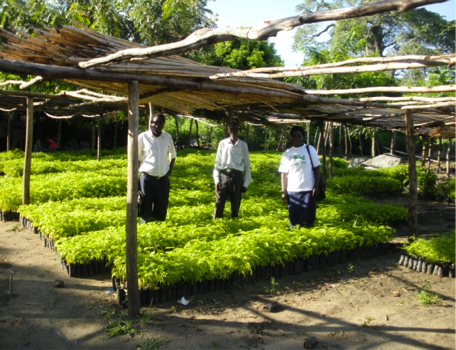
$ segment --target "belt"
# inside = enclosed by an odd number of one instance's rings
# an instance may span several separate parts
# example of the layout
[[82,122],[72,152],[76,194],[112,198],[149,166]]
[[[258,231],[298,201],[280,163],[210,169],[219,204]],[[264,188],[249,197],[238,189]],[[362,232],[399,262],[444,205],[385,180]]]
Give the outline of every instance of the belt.
[[240,170],[228,168],[226,169],[221,170],[221,172],[229,173],[230,175],[230,173],[241,172]]
[[166,177],[166,175],[162,176],[157,176],[151,175],[147,173],[144,174],[149,178],[157,180],[159,180],[165,177]]

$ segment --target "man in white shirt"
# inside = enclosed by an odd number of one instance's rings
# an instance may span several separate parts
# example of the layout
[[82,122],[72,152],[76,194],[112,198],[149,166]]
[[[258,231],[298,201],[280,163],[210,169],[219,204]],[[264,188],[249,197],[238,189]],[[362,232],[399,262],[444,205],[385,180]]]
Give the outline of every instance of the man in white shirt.
[[138,145],[139,149],[138,155],[139,159],[140,185],[141,189],[144,194],[143,205],[143,209],[141,215],[141,223],[145,223],[151,221],[164,221],[166,218],[169,199],[170,179],[176,156],[176,152],[171,135],[163,130],[165,123],[165,115],[157,113],[153,115],[150,125],[150,130],[144,132],[139,135]]
[[224,207],[228,196],[231,202],[231,218],[237,218],[241,201],[241,193],[245,193],[251,180],[251,176],[249,154],[247,143],[238,138],[239,124],[237,121],[231,121],[228,125],[228,132],[230,137],[220,141],[218,146],[215,164],[213,172],[213,176],[215,184],[216,203],[213,218],[223,218]]

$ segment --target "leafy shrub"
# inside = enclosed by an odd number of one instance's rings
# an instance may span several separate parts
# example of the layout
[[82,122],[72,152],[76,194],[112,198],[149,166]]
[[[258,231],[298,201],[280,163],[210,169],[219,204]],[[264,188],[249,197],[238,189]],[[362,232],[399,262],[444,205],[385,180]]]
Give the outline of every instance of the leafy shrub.
[[367,195],[377,193],[400,193],[402,189],[402,183],[399,181],[388,177],[372,176],[363,176],[354,176],[334,177],[327,180],[327,187],[334,192],[341,194],[346,193],[355,196]]
[[409,255],[423,259],[428,263],[446,263],[455,264],[455,229],[445,234],[429,239],[419,238],[408,244],[403,247]]

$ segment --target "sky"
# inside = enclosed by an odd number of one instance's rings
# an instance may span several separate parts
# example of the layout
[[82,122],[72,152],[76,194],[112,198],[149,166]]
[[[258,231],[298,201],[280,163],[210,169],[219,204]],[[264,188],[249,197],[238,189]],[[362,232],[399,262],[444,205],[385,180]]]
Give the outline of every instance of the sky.
[[[299,0],[217,0],[213,1],[209,0],[207,7],[212,10],[214,14],[218,14],[218,28],[232,27],[234,28],[244,26],[244,27],[260,25],[267,20],[278,19],[295,16],[299,14],[295,9],[297,5],[303,2]],[[292,52],[293,37],[296,29],[289,31],[280,31],[276,37],[268,40],[275,44],[275,49],[285,63],[285,67],[295,67],[301,65],[304,55],[301,53],[296,53]],[[447,20],[455,20],[456,0],[451,0],[444,3],[436,4],[425,6],[427,10],[439,13]]]

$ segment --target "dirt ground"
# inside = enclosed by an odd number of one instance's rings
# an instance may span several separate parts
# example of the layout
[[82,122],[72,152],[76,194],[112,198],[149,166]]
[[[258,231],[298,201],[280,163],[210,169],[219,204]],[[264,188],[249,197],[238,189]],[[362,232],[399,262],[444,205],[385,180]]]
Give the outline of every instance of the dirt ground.
[[[312,336],[317,340],[316,349],[455,349],[455,280],[416,272],[397,264],[401,252],[397,250],[377,258],[355,261],[283,278],[220,293],[207,294],[195,297],[184,296],[191,301],[186,307],[176,302],[142,307],[142,319],[122,326],[118,319],[119,315],[127,312],[116,305],[115,293],[110,293],[111,283],[108,275],[87,279],[70,278],[61,270],[55,253],[42,246],[39,236],[21,228],[17,222],[0,222],[0,349],[253,349],[303,349],[304,342]],[[419,233],[446,232],[455,225],[454,205],[431,202],[419,202]],[[135,336],[123,335],[109,337],[106,328],[109,321],[123,330],[138,331]],[[420,304],[419,292],[424,289],[438,298],[438,302],[427,306]],[[407,226],[402,226],[397,230],[397,240],[403,240],[407,235]],[[280,306],[272,313],[263,307],[275,301]],[[54,286],[56,280],[63,280],[64,288]]]

